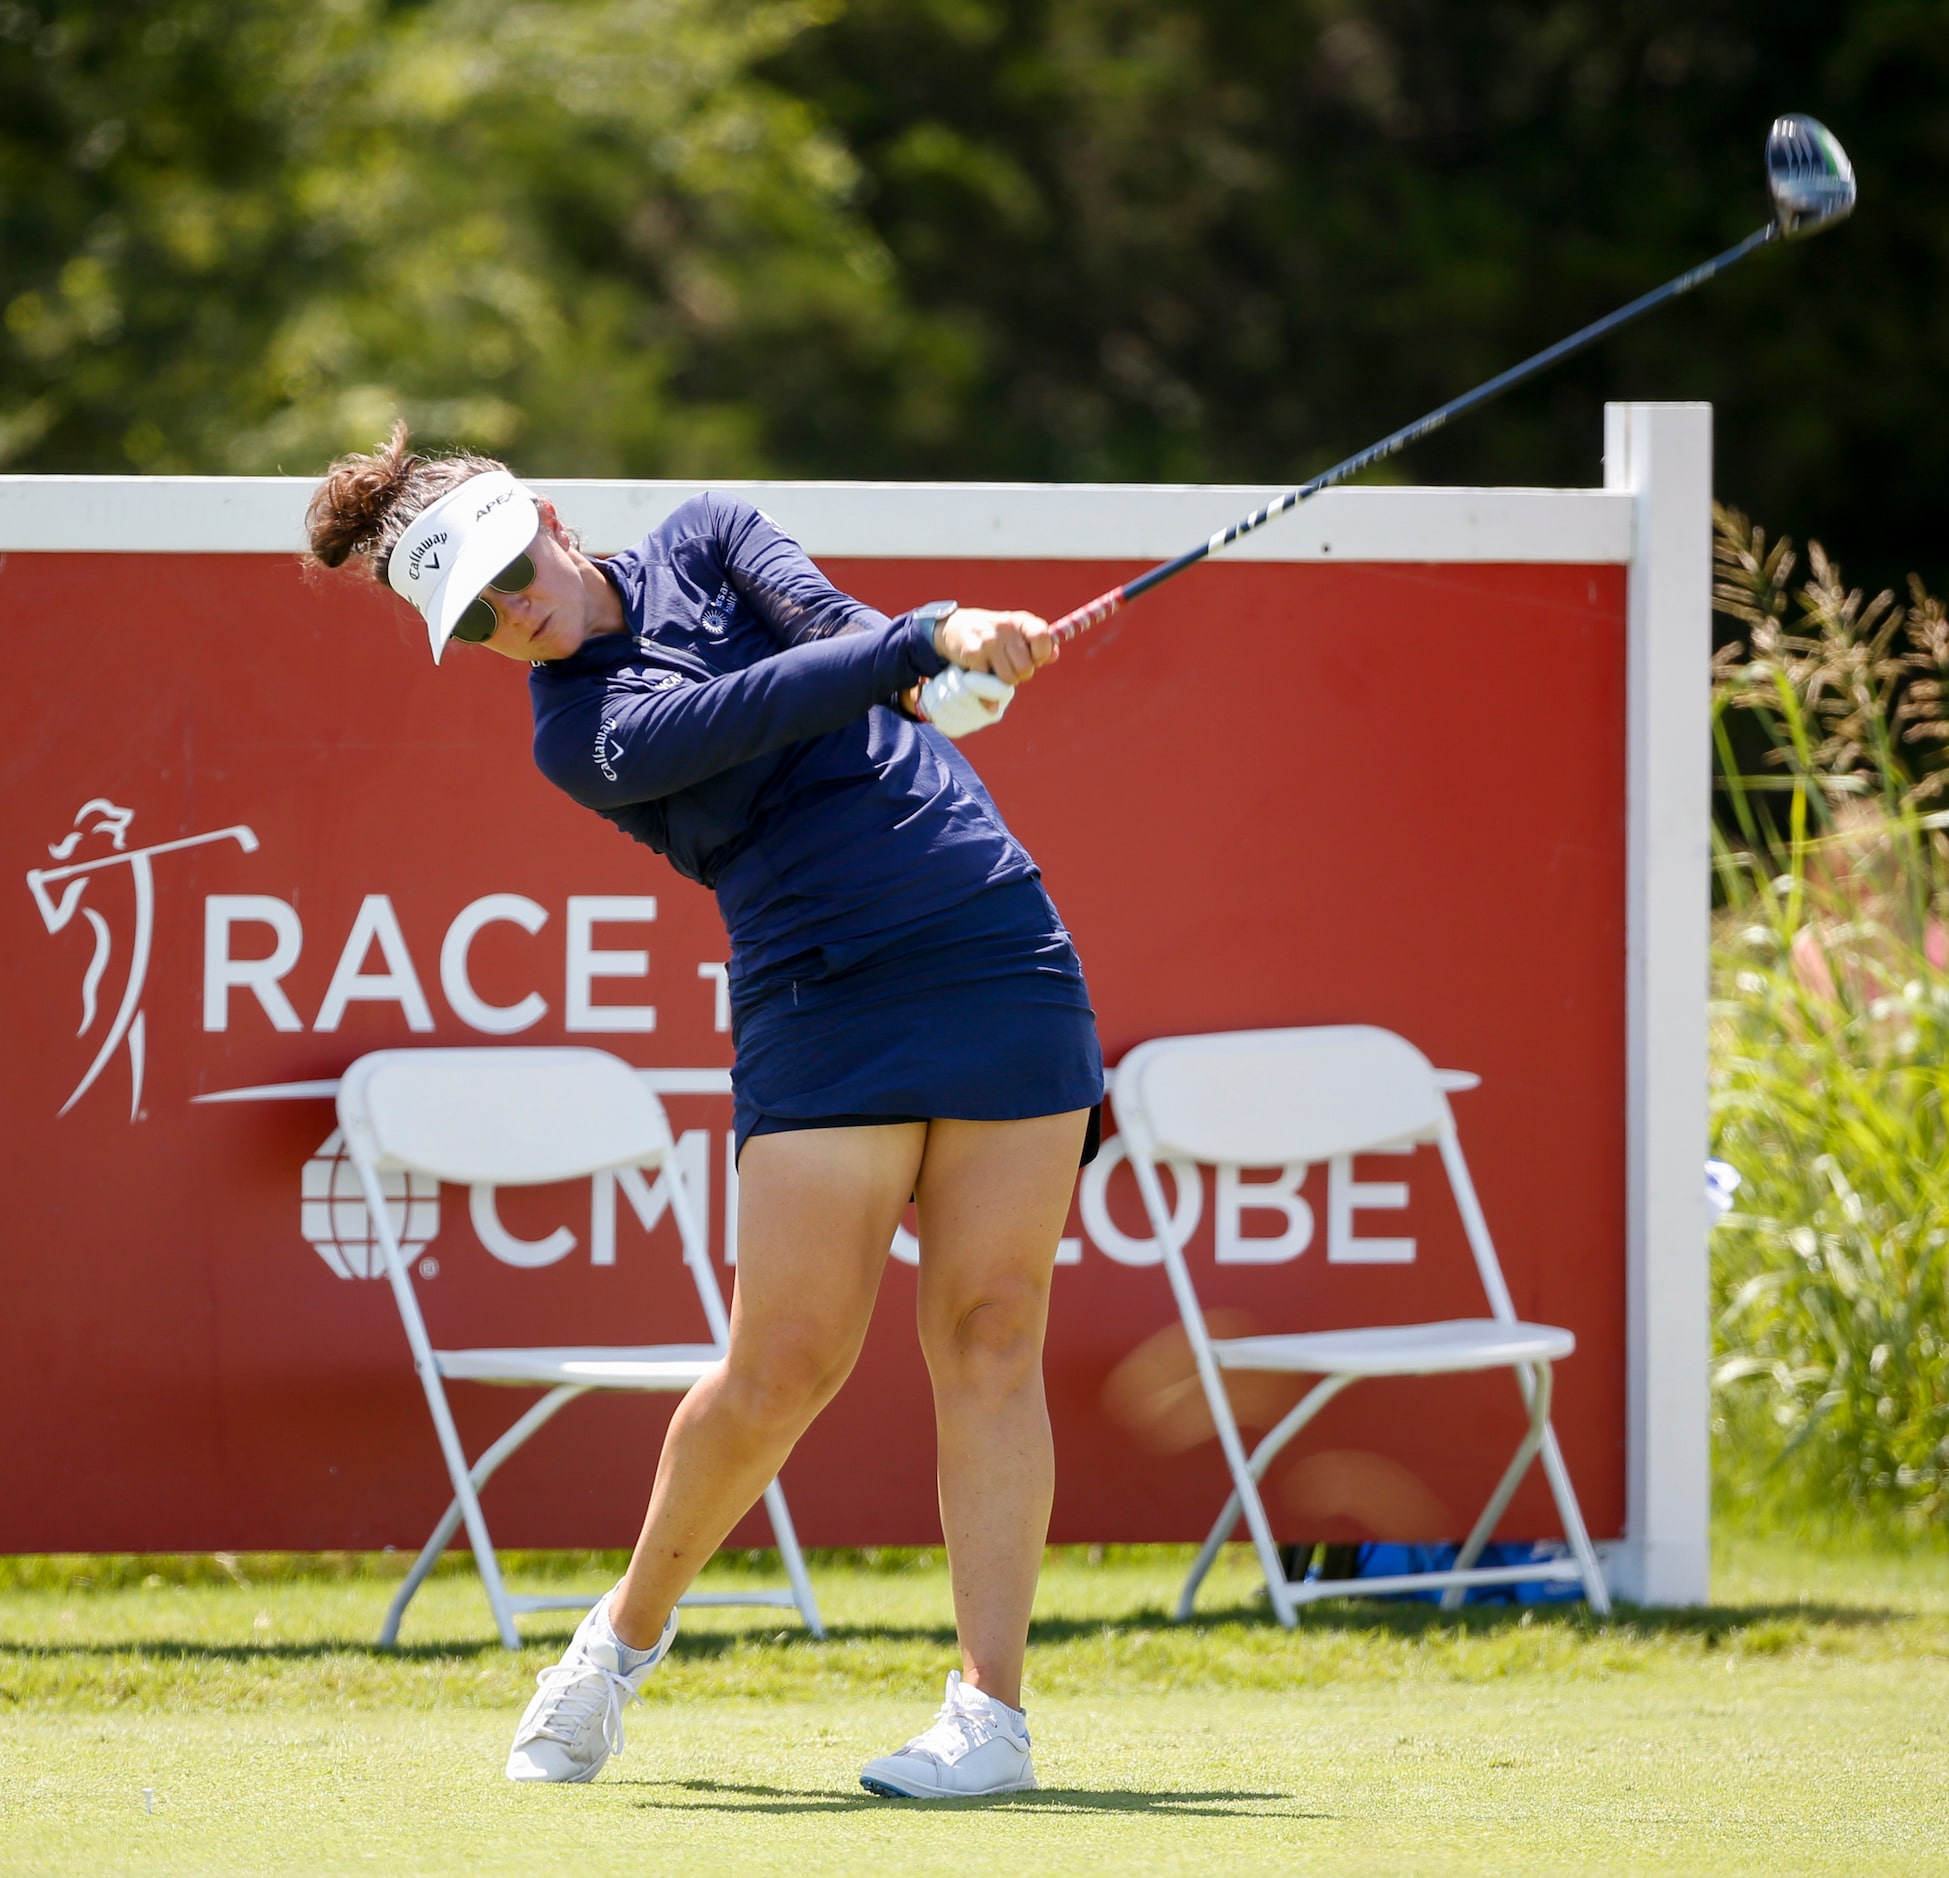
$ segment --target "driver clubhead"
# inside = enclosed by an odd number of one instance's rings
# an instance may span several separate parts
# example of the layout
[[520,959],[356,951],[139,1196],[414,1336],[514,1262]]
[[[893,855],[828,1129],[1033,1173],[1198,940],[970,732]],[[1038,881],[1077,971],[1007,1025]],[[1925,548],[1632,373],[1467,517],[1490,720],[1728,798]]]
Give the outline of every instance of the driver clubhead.
[[1775,120],[1768,137],[1766,151],[1768,184],[1779,234],[1790,240],[1808,235],[1851,214],[1858,192],[1851,164],[1838,142],[1816,119],[1802,114],[1786,114]]

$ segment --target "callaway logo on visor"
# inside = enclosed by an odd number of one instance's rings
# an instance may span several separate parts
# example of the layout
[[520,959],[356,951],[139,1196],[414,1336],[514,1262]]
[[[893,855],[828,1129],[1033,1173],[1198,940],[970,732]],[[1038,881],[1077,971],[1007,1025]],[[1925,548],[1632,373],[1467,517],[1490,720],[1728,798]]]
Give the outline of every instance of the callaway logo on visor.
[[407,560],[406,574],[409,580],[417,584],[424,576],[441,570],[444,564],[436,550],[448,540],[448,532],[443,529],[415,545]]
[[[541,522],[535,499],[504,469],[470,478],[429,506],[407,528],[388,561],[387,578],[394,591],[414,605],[426,619],[431,649],[437,662],[464,619],[474,612],[485,588],[512,567],[532,546]],[[487,636],[472,622],[460,632],[468,640]],[[527,565],[527,581],[534,578],[532,563]]]

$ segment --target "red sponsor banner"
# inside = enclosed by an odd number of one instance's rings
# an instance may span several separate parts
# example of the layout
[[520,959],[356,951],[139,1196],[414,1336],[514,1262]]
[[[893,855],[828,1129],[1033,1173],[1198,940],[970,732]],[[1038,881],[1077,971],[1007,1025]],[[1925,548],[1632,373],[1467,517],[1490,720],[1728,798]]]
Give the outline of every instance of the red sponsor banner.
[[[465,651],[435,671],[416,623],[383,594],[270,555],[9,554],[0,567],[9,657],[4,820],[18,884],[4,905],[9,1293],[0,1388],[12,1437],[0,1469],[0,1550],[417,1547],[450,1493],[400,1327],[339,1163],[330,1085],[365,1050],[422,1044],[589,1041],[658,1074],[728,1289],[736,1185],[727,1168],[725,938],[710,897],[540,779],[520,671]],[[1379,1023],[1483,1083],[1453,1103],[1518,1312],[1575,1331],[1554,1419],[1594,1536],[1621,1533],[1625,1490],[1625,570],[1618,565],[1214,565],[1077,644],[998,727],[965,745],[1077,936],[1110,1063],[1151,1035],[1284,1024]],[[1055,1540],[1200,1538],[1228,1486],[1171,1335],[1175,1314],[1118,1141],[1082,1179],[1057,1272],[1047,1364],[1059,1459]],[[1484,1301],[1435,1152],[1180,1185],[1206,1305],[1266,1331],[1484,1314]],[[589,1184],[534,1190],[416,1190],[406,1227],[435,1344],[689,1341],[706,1335],[670,1223],[603,1206]],[[1501,1374],[1363,1384],[1339,1398],[1273,1470],[1266,1499],[1289,1539],[1460,1537],[1520,1432],[1518,1392]],[[784,1472],[801,1537],[815,1546],[937,1540],[930,1404],[903,1241],[858,1370]],[[496,1477],[486,1507],[503,1545],[625,1545],[638,1528],[669,1398],[583,1401]],[[1108,563],[827,559],[837,582],[890,612],[940,594],[1055,613],[1131,571]],[[520,1397],[461,1384],[450,1391],[470,1451],[505,1424]],[[1505,1537],[1555,1535],[1555,1509],[1533,1475],[1502,1521]],[[1270,1387],[1240,1405],[1262,1427],[1296,1395]]]

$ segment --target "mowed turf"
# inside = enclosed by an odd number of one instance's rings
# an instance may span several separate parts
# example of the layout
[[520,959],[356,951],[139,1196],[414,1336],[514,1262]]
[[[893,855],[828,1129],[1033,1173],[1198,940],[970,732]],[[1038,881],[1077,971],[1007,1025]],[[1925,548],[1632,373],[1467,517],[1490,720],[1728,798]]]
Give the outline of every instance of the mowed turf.
[[814,1645],[771,1613],[700,1612],[628,1721],[628,1750],[589,1788],[517,1789],[499,1768],[534,1671],[556,1654],[571,1617],[528,1619],[534,1646],[513,1658],[488,1644],[479,1591],[464,1574],[438,1578],[415,1607],[401,1652],[369,1648],[390,1584],[368,1574],[248,1581],[0,1591],[0,1870],[8,1872],[769,1872],[1046,1870],[1068,1872],[1949,1872],[1949,1567],[1942,1553],[1836,1555],[1748,1541],[1722,1547],[1712,1610],[1592,1621],[1578,1610],[1435,1612],[1425,1607],[1325,1606],[1283,1634],[1252,1599],[1249,1561],[1228,1559],[1191,1626],[1163,1621],[1181,1557],[1144,1552],[1052,1558],[1032,1644],[1030,1705],[1043,1791],[994,1803],[889,1804],[857,1790],[857,1766],[924,1725],[952,1659],[945,1575],[936,1557],[889,1569],[825,1561],[815,1571],[834,1638]]

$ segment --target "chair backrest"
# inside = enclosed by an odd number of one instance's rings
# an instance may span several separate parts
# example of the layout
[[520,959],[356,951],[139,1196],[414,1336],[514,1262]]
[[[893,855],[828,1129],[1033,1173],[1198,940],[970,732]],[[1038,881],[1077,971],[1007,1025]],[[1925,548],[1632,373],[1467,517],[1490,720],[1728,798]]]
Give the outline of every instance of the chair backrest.
[[1198,1161],[1250,1166],[1324,1162],[1335,1156],[1440,1139],[1447,1112],[1434,1067],[1407,1039],[1373,1026],[1336,1026],[1195,1035],[1154,1040],[1132,1049],[1116,1070],[1115,1103],[1122,1128],[1145,1141],[1153,1155],[1179,1154]]
[[[1116,1069],[1114,1101],[1138,1181],[1193,1343],[1202,1339],[1194,1288],[1163,1202],[1155,1164],[1166,1156],[1243,1167],[1326,1162],[1342,1156],[1436,1142],[1492,1315],[1514,1323],[1516,1314],[1447,1104],[1443,1076],[1406,1038],[1374,1026],[1325,1026],[1196,1035],[1152,1040],[1133,1049]],[[1449,1077],[1451,1087],[1472,1086],[1474,1078]]]
[[337,1109],[349,1148],[378,1167],[416,1170],[457,1185],[532,1185],[574,1179],[608,1169],[660,1163],[671,1151],[671,1135],[661,1106],[629,1065],[603,1051],[574,1047],[482,1047],[377,1051],[354,1061],[341,1079]]
[[502,1046],[378,1051],[355,1060],[341,1078],[336,1106],[348,1151],[359,1171],[365,1204],[411,1344],[425,1374],[431,1363],[430,1344],[408,1266],[401,1254],[398,1224],[381,1188],[380,1171],[400,1168],[472,1188],[547,1184],[614,1172],[608,1205],[620,1187],[646,1227],[657,1217],[657,1203],[636,1169],[656,1166],[684,1245],[684,1255],[714,1342],[721,1350],[728,1341],[728,1318],[699,1215],[687,1191],[664,1109],[633,1068],[606,1052],[580,1047]]

